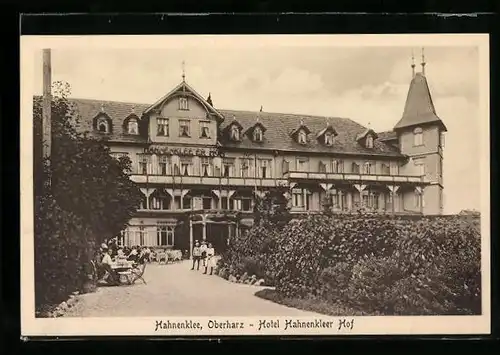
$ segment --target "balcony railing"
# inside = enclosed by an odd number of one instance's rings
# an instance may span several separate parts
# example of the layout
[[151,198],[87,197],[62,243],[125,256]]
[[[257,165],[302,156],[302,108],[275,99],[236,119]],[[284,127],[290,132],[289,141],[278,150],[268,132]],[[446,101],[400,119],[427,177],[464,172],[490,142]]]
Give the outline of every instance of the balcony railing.
[[137,183],[166,184],[200,185],[212,185],[219,186],[217,185],[230,186],[248,186],[267,187],[284,186],[288,185],[288,181],[283,178],[279,179],[271,178],[237,177],[224,177],[202,176],[195,176],[191,175],[187,176],[159,175],[149,175],[131,174],[130,176],[133,181]]
[[394,175],[370,174],[342,173],[326,173],[312,172],[290,171],[285,173],[283,177],[292,180],[312,180],[331,181],[335,180],[350,181],[359,181],[374,182],[372,181],[401,183],[405,182],[424,183],[426,178],[422,176]]

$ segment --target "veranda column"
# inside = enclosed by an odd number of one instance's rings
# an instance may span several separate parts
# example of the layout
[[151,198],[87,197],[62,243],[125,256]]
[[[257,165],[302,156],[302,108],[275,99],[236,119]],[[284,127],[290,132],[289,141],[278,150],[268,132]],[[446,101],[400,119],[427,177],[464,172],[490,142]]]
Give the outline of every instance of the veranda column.
[[203,230],[202,238],[205,242],[206,240],[206,223],[207,222],[203,221],[202,226],[203,227],[202,232]]
[[419,205],[420,213],[423,214],[423,189],[420,187],[416,187],[415,189],[415,193],[416,193],[419,200]]
[[358,192],[359,194],[359,198],[361,208],[362,207],[366,207],[363,204],[362,192],[367,186],[368,185],[354,184],[354,186]]
[[393,185],[392,186],[388,186],[388,187],[390,191],[392,203],[391,205],[392,213],[393,215],[395,212],[395,208],[396,194],[399,188],[399,186]]
[[189,227],[189,231],[190,245],[189,256],[191,260],[193,256],[192,255],[193,245],[193,222],[190,216]]

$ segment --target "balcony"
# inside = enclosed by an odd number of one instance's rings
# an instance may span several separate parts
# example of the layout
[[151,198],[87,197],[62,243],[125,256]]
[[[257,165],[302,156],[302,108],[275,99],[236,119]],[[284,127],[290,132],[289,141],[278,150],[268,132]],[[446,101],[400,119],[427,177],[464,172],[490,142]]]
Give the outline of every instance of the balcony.
[[426,180],[424,176],[389,175],[375,174],[366,174],[344,173],[326,173],[312,172],[290,171],[285,173],[283,177],[289,180],[302,180],[323,181],[341,181],[372,182],[410,183],[426,183]]
[[130,174],[131,180],[137,183],[143,184],[147,183],[154,184],[179,185],[179,184],[186,185],[218,186],[220,185],[227,186],[234,186],[241,187],[246,186],[255,187],[253,186],[262,187],[288,186],[288,182],[285,178],[279,179],[270,178],[238,177],[224,177],[202,176],[197,176],[189,175],[191,176],[155,175],[150,175]]

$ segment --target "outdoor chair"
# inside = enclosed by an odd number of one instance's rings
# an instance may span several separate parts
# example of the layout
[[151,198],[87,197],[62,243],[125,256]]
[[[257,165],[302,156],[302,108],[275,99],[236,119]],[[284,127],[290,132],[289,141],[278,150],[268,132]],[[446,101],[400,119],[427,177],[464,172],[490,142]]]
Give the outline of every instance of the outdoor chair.
[[163,260],[166,265],[168,262],[168,254],[163,250],[159,250],[155,252],[156,256],[156,262],[157,260],[158,264],[162,264],[161,263]]
[[119,272],[120,277],[120,281],[129,285],[133,285],[137,280],[141,280],[144,284],[147,284],[143,277],[145,271],[146,265],[145,261],[141,263],[135,264],[133,268],[129,270],[121,272]]

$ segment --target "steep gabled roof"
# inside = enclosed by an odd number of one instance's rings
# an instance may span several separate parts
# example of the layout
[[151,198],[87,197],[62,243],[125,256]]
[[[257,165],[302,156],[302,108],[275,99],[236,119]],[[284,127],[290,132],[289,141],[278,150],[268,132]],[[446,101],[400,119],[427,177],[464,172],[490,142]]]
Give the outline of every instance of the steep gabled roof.
[[[222,130],[234,123],[233,116],[238,122],[244,131],[255,126],[257,117],[259,117],[259,123],[267,129],[263,141],[256,145],[247,135],[243,135],[240,142],[234,142],[222,137],[220,143],[223,147],[232,148],[255,149],[272,152],[277,150],[286,151],[294,151],[298,153],[328,153],[376,155],[398,157],[404,157],[398,149],[377,139],[375,140],[373,149],[368,149],[356,142],[356,138],[360,132],[364,132],[367,128],[348,118],[332,117],[328,118],[330,124],[338,134],[334,146],[326,146],[317,140],[312,140],[306,145],[299,144],[289,136],[289,132],[297,127],[297,121],[302,119],[312,133],[319,132],[325,129],[325,123],[326,117],[317,116],[279,113],[227,110],[219,109],[220,114],[227,118],[219,125]],[[133,106],[139,117],[151,105],[74,98],[76,99],[69,99],[74,105],[78,118],[77,130],[93,132],[92,122],[94,117],[101,112],[101,105],[104,105],[105,111],[112,121],[114,127],[121,127],[124,119],[129,116]],[[122,130],[115,130],[107,135],[110,141],[128,143],[148,143],[147,137],[143,135],[134,135],[124,134]]]
[[397,140],[397,133],[391,130],[392,131],[387,131],[379,132],[377,133],[379,141],[390,141]]
[[446,131],[446,127],[439,117],[437,116],[425,74],[420,73],[416,73],[410,84],[403,115],[399,122],[394,127],[395,130],[401,129],[423,124],[435,123],[440,126],[442,130]]
[[[213,106],[184,81],[183,81],[168,93],[151,105],[144,110],[144,114],[147,114],[158,106],[171,96],[177,93],[184,92],[190,93],[192,95],[210,112],[216,115],[218,118],[223,119],[223,115],[217,110]],[[210,96],[210,102],[211,100],[211,94]]]

